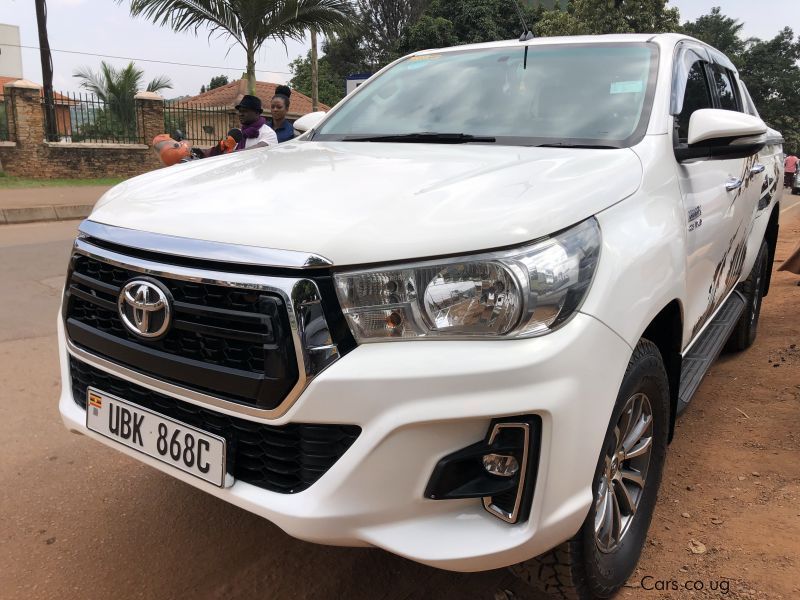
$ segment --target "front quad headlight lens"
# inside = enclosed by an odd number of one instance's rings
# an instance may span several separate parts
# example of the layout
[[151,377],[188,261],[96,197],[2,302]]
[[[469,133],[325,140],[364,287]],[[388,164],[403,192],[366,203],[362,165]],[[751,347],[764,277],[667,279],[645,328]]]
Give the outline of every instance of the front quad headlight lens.
[[541,335],[550,332],[566,321],[580,306],[590,286],[600,252],[601,238],[598,223],[593,217],[561,233],[522,248],[472,256],[334,274],[337,294],[353,334],[358,342],[395,340],[414,338],[458,339],[467,337],[503,339]]

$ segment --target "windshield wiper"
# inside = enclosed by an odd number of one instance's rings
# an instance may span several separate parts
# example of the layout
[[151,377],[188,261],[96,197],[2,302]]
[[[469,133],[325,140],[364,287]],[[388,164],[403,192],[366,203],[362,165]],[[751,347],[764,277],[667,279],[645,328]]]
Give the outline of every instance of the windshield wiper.
[[417,133],[389,135],[363,136],[346,136],[341,141],[370,142],[394,142],[417,143],[462,144],[463,143],[495,143],[496,137],[481,136],[477,136],[469,134],[459,133],[415,132]]
[[576,144],[559,142],[550,143],[536,144],[535,147],[569,148],[594,149],[619,149],[619,147],[611,145],[589,144]]

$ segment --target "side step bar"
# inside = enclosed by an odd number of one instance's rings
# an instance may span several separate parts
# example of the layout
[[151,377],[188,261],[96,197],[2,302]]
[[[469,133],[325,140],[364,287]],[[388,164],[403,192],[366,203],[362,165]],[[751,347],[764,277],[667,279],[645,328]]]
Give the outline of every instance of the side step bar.
[[682,360],[677,413],[682,413],[687,407],[708,371],[721,352],[731,333],[738,322],[747,302],[739,292],[734,291]]

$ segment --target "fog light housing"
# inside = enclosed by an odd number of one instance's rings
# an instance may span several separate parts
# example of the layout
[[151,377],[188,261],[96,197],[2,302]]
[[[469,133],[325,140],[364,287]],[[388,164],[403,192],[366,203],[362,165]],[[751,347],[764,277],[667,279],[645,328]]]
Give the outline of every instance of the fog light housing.
[[541,425],[539,416],[527,415],[493,420],[484,440],[442,458],[437,464],[424,493],[426,498],[437,500],[472,498],[480,498],[483,506],[489,513],[509,523],[515,523],[527,520],[530,510],[538,465]]

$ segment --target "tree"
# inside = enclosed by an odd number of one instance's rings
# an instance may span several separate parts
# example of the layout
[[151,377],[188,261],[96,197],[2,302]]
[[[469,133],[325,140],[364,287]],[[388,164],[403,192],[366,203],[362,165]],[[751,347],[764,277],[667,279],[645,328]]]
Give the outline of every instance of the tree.
[[430,0],[408,0],[399,2],[395,0],[356,0],[360,17],[360,31],[363,35],[362,42],[363,47],[372,62],[377,64],[390,62],[396,53],[398,44],[405,32],[406,28],[418,21]]
[[[79,85],[93,94],[104,103],[105,107],[94,115],[94,123],[106,127],[111,134],[127,136],[136,130],[135,96],[142,88],[145,73],[131,62],[125,68],[117,69],[102,60],[99,73],[85,67],[76,70],[72,75],[81,80]],[[167,76],[159,76],[148,83],[144,89],[151,92],[172,88],[172,81]]]
[[[370,62],[365,49],[361,43],[362,39],[359,28],[354,28],[338,36],[328,38],[321,44],[323,56],[318,59],[318,78],[319,100],[331,106],[338,102],[345,94],[345,80],[347,76],[356,73],[374,72],[383,65]],[[311,52],[304,58],[299,57],[289,65],[294,76],[289,83],[291,87],[311,97]]]
[[224,75],[220,75],[212,77],[210,82],[206,88],[207,91],[209,91],[223,86],[228,84],[229,80],[228,76],[223,74]]
[[[334,105],[344,96],[345,88],[344,76],[334,73],[329,62],[323,56],[319,61],[318,85],[319,95],[319,101],[330,106]],[[290,69],[294,75],[289,83],[290,87],[310,97],[311,93],[311,62],[310,51],[306,58],[299,57],[290,63]]]
[[738,67],[759,112],[764,121],[783,135],[786,148],[793,151],[800,149],[800,68],[797,63],[800,58],[800,37],[795,41],[792,29],[785,27],[773,39],[765,41],[754,38],[747,40]]
[[745,47],[745,42],[739,37],[744,24],[735,19],[722,15],[720,7],[713,7],[709,14],[701,16],[693,22],[685,22],[682,27],[683,32],[705,42],[719,50],[735,61],[743,54]]
[[49,43],[47,28],[47,9],[45,0],[36,0],[35,6],[36,11],[41,63],[43,80],[43,89],[45,112],[45,122],[48,139],[57,139],[56,122],[52,79],[53,81],[53,66]]
[[[514,4],[508,0],[433,0],[424,11],[418,22],[406,28],[400,48],[403,53],[429,48],[518,38],[524,31]],[[530,27],[539,20],[544,11],[540,8],[531,8],[526,4],[523,8],[523,16]]]
[[[421,49],[519,37],[523,28],[513,4],[508,0],[409,0],[405,2],[391,2],[387,0],[357,0],[358,18],[355,25],[348,32],[327,38],[322,47],[324,56],[319,60],[320,82],[320,100],[331,105],[343,97],[345,90],[345,77],[355,73],[373,73],[401,55]],[[290,83],[295,88],[306,94],[310,94],[310,58],[296,59],[290,66],[294,76]],[[543,9],[526,7],[523,12],[530,26],[536,21]]]
[[622,33],[653,33],[679,31],[679,12],[677,8],[667,8],[668,0],[570,0],[566,12],[559,10],[546,11],[536,26],[535,31],[538,36]]
[[288,39],[303,40],[308,29],[328,34],[347,27],[350,23],[354,14],[349,0],[130,0],[130,12],[132,16],[141,16],[161,26],[168,26],[177,32],[192,31],[196,34],[203,27],[209,28],[209,35],[218,35],[229,38],[245,50],[247,62],[248,93],[255,94],[255,53],[269,38],[284,41]]

